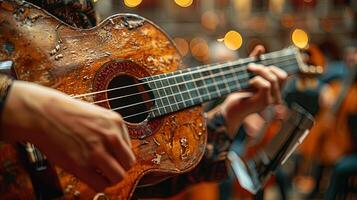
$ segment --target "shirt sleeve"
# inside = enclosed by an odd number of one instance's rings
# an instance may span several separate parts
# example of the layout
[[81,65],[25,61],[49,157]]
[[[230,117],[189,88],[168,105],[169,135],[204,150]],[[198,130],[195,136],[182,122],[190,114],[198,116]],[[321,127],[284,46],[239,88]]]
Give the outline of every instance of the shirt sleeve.
[[228,167],[227,154],[233,140],[228,136],[223,116],[218,112],[211,117],[208,121],[208,140],[204,157],[196,167],[191,171],[187,173],[172,177],[164,181],[152,186],[144,187],[140,187],[135,190],[134,196],[137,198],[142,198],[146,197],[155,198],[162,198],[171,196],[178,193],[183,190],[190,185],[195,184],[202,182],[218,182],[223,180],[228,177]]

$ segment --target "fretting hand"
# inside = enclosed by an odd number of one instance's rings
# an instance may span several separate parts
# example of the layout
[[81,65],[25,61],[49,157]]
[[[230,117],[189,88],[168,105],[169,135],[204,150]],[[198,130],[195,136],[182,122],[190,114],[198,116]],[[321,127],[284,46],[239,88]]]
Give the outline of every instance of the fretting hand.
[[[227,129],[229,133],[232,137],[236,133],[238,128],[241,124],[244,118],[250,114],[262,111],[269,105],[274,104],[278,104],[282,102],[280,90],[284,81],[286,80],[287,76],[286,72],[274,66],[266,66],[254,64],[248,65],[248,70],[257,75],[249,81],[250,85],[253,92],[240,92],[234,93],[229,95],[219,108],[214,111],[220,110],[226,121]],[[250,56],[258,56],[266,50],[261,46],[256,46]]]
[[74,99],[58,91],[27,82],[15,81],[8,95],[8,99],[4,109],[2,120],[2,127],[3,139],[11,142],[26,141],[33,143],[54,163],[81,179],[97,191],[101,191],[105,188],[122,180],[126,172],[135,162],[135,158],[131,148],[130,140],[127,129],[120,115],[112,111]]

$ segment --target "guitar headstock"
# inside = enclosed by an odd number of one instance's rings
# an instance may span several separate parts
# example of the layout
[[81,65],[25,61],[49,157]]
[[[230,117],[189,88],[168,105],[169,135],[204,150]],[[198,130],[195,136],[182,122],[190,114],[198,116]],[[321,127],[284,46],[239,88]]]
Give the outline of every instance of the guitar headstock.
[[314,45],[308,45],[310,46],[305,49],[301,49],[295,48],[296,53],[299,67],[299,77],[296,83],[296,86],[298,90],[302,91],[308,89],[313,89],[317,87],[318,86],[318,82],[317,77],[321,75],[324,71],[325,66],[325,62],[324,57],[320,50]]
[[315,77],[321,75],[324,71],[324,60],[316,60],[319,59],[323,59],[323,57],[316,57],[316,55],[312,54],[314,52],[308,49],[301,49],[295,48],[296,53],[298,62],[299,70],[299,75],[302,77]]

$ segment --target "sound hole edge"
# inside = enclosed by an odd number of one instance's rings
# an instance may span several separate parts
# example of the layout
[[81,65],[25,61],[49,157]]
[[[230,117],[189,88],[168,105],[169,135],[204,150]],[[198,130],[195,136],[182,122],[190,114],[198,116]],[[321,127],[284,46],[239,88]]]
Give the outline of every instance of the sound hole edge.
[[112,79],[109,83],[107,89],[111,91],[107,91],[108,102],[111,109],[114,110],[120,114],[126,122],[133,123],[140,123],[147,119],[149,114],[149,110],[155,105],[154,96],[149,86],[139,80],[135,77],[130,75],[124,74],[120,74]]

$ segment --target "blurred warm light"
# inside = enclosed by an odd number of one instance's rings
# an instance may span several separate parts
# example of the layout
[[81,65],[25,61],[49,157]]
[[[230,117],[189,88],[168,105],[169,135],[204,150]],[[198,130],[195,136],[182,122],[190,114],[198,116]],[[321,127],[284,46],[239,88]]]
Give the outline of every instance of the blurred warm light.
[[182,7],[189,7],[191,4],[192,6],[193,0],[174,0],[176,4]]
[[238,55],[237,52],[229,49],[221,42],[213,42],[209,44],[210,52],[210,62],[217,63],[225,62],[234,60],[238,59]]
[[[231,30],[232,31],[227,32],[224,38],[223,37],[223,41],[226,47],[232,50],[236,50],[240,48],[242,46],[243,40],[241,34],[239,32]],[[222,39],[218,39],[217,41],[222,41]]]
[[99,0],[93,0],[94,4],[95,3]]
[[262,45],[265,49],[268,53],[269,52],[268,49],[266,42],[263,41],[263,40],[256,38],[252,38],[252,39],[248,41],[246,46],[247,50],[247,52],[252,52],[255,47],[259,45]]
[[286,28],[292,28],[294,25],[294,17],[291,15],[286,15],[288,14],[284,15],[281,17],[281,24]]
[[188,54],[189,50],[189,45],[187,41],[185,39],[181,38],[174,38],[174,42],[175,42],[178,49],[181,55],[184,56]]
[[307,47],[308,43],[308,36],[306,32],[301,29],[295,29],[293,32],[291,37],[294,44],[295,45],[300,48],[304,48]]
[[272,11],[276,13],[281,13],[283,11],[285,3],[285,0],[270,0],[269,2],[269,6]]
[[320,24],[321,28],[325,31],[327,32],[331,32],[333,30],[334,26],[333,21],[329,19],[321,19]]
[[207,42],[202,38],[196,37],[190,41],[190,49],[192,54],[196,59],[201,61],[204,62],[208,62],[209,58],[209,48]]
[[128,7],[135,7],[139,5],[142,1],[143,0],[124,0],[124,4]]
[[201,22],[202,26],[210,30],[214,31],[216,28],[219,22],[219,19],[216,13],[212,11],[208,11],[204,12],[201,18]]
[[247,28],[259,33],[265,33],[268,28],[268,22],[266,17],[257,16],[253,16],[246,20],[245,19],[245,24]]
[[240,17],[247,16],[251,13],[252,5],[252,0],[235,0],[233,1],[235,10],[237,15]]

